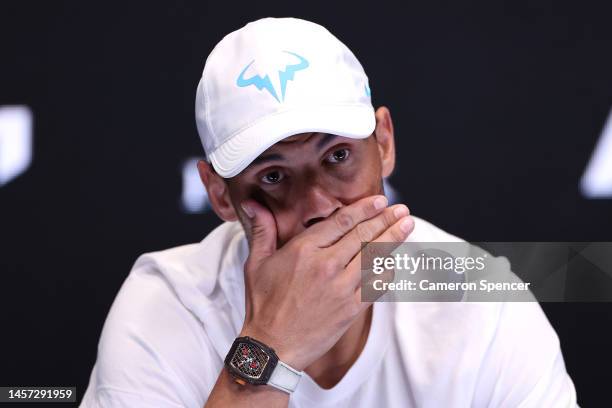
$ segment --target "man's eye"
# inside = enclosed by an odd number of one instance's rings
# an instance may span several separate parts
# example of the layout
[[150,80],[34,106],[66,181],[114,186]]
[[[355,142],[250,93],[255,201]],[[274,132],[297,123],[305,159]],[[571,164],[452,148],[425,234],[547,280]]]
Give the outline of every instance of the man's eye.
[[340,149],[335,151],[328,156],[326,160],[331,163],[337,163],[345,161],[349,156],[350,152],[348,149],[344,148],[345,149]]
[[266,184],[276,184],[280,182],[284,177],[284,175],[279,171],[271,171],[273,172],[266,173],[261,179],[262,182]]

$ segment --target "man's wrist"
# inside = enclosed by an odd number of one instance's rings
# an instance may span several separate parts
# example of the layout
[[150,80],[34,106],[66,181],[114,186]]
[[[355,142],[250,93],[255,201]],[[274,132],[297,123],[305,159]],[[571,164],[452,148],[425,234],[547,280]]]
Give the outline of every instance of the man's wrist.
[[290,393],[278,387],[274,386],[270,384],[261,385],[257,385],[251,384],[235,376],[227,366],[223,366],[224,374],[231,380],[230,382],[234,385],[231,385],[232,391],[237,392],[242,392],[246,390],[251,393],[276,393],[286,395]]

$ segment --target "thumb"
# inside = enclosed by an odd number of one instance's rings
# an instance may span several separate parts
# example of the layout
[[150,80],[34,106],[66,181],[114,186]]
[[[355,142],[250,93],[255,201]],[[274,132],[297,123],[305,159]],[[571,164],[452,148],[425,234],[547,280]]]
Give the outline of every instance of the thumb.
[[277,239],[277,231],[274,217],[268,209],[253,200],[247,200],[240,205],[249,219],[250,223],[247,233],[249,236],[249,245],[250,251],[248,261],[250,268],[257,269],[262,262],[276,251]]

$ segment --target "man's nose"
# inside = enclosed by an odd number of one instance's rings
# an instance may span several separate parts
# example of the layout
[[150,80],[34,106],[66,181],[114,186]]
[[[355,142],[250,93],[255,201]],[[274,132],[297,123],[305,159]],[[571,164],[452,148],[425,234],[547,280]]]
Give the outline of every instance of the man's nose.
[[326,189],[319,185],[311,185],[304,193],[300,200],[303,206],[303,212],[302,221],[305,228],[307,228],[314,224],[327,218],[343,205],[333,194],[332,194]]

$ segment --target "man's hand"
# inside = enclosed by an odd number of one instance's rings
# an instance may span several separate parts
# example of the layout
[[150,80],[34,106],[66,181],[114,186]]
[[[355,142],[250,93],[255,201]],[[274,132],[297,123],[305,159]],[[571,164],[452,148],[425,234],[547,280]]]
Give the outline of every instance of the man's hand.
[[340,209],[327,219],[312,226],[286,243],[280,250],[276,249],[277,232],[274,217],[266,208],[251,200],[242,204],[250,222],[250,253],[245,265],[246,318],[240,336],[250,336],[261,341],[275,349],[280,359],[297,369],[302,370],[326,353],[341,337],[360,313],[371,304],[361,301],[361,286],[360,253],[362,242],[403,242],[415,227],[406,205],[396,205],[388,208],[385,196],[370,196]]

